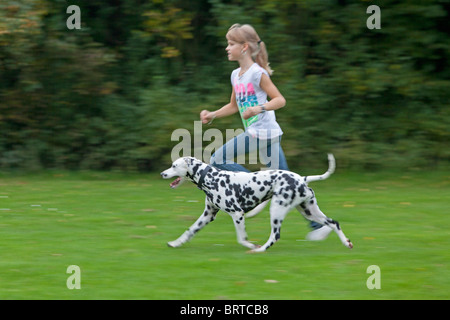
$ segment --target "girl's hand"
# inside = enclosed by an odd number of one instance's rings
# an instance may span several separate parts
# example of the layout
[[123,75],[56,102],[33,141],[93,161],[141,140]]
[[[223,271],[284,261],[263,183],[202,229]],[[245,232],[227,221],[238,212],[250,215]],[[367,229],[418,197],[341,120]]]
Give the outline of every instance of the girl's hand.
[[211,112],[207,110],[202,110],[200,114],[200,120],[201,120],[203,124],[207,124],[212,122],[212,121],[215,117],[215,112]]
[[247,108],[245,112],[242,115],[243,119],[246,120],[260,113],[261,113],[262,108],[259,106],[254,106],[256,107],[251,107]]

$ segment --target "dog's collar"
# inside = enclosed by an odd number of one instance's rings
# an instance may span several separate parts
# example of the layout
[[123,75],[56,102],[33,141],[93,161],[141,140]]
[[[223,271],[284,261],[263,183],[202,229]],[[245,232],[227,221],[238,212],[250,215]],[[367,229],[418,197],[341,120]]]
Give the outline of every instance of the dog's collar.
[[204,180],[206,176],[212,169],[213,168],[209,165],[204,169],[203,170],[197,183],[197,186],[201,191],[203,186]]

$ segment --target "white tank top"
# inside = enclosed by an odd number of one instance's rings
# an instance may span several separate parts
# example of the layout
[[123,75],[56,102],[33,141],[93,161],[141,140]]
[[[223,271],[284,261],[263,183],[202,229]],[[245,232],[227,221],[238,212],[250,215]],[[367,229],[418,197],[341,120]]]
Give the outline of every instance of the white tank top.
[[236,96],[236,100],[245,130],[252,136],[262,139],[272,139],[283,134],[282,130],[276,120],[275,113],[274,111],[268,111],[261,113],[246,120],[242,119],[242,113],[249,107],[253,107],[267,103],[267,94],[260,86],[261,77],[263,73],[269,76],[268,72],[256,63],[254,63],[243,75],[239,76],[241,68],[235,69],[231,75],[231,83],[234,89]]

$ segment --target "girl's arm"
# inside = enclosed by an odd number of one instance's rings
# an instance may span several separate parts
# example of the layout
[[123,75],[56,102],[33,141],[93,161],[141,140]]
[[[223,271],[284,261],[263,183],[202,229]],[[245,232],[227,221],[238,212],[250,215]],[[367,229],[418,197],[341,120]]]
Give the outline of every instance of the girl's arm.
[[[286,102],[285,98],[282,95],[274,84],[268,76],[263,73],[260,82],[260,87],[266,92],[268,96],[271,100],[264,104],[266,111],[275,110],[279,109],[285,106]],[[262,106],[255,106],[247,109],[242,115],[244,119],[248,119],[262,112]]]
[[203,124],[206,124],[211,122],[216,118],[220,118],[228,116],[237,112],[238,112],[238,106],[237,106],[235,93],[233,88],[231,96],[230,101],[230,102],[218,110],[211,112],[207,110],[203,110],[200,114],[200,118]]

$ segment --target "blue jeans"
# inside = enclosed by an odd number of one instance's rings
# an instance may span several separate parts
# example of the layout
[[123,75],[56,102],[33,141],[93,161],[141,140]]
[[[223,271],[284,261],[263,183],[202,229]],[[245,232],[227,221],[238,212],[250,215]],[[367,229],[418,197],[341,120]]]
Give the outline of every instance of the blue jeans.
[[[289,170],[284,153],[281,147],[281,136],[270,139],[260,139],[252,136],[246,132],[244,132],[230,140],[213,154],[210,160],[210,164],[221,170],[251,172],[241,165],[245,163],[245,155],[257,151],[261,162],[269,168],[274,169]],[[239,163],[233,161],[237,158]]]

